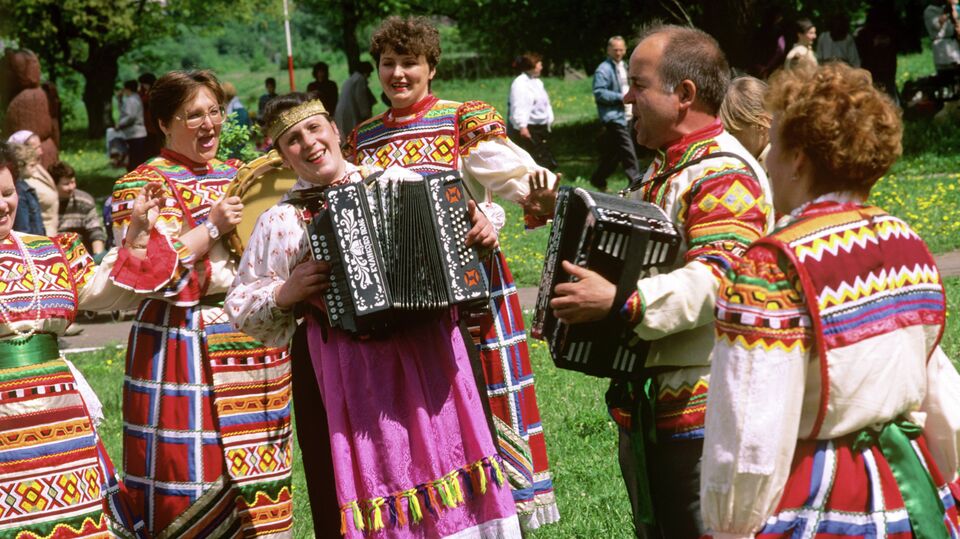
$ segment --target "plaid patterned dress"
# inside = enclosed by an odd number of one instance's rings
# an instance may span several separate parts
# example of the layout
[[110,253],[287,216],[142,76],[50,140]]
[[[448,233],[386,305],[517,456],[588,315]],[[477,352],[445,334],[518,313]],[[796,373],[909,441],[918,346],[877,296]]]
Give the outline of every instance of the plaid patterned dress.
[[[491,289],[490,312],[474,317],[471,331],[481,359],[489,401],[498,438],[498,449],[507,470],[523,529],[530,530],[559,520],[547,455],[520,304],[515,284],[502,252],[498,251],[487,268]],[[503,119],[490,105],[477,101],[462,103],[439,100],[431,95],[408,110],[390,110],[360,125],[349,137],[345,158],[355,164],[385,168],[396,165],[424,174],[458,169],[466,180],[490,185],[496,191],[518,181],[522,175],[536,166],[527,154],[507,140]]]
[[[28,364],[0,366],[0,537],[21,539],[132,536],[134,530],[142,530],[142,522],[136,525],[130,516],[125,497],[113,466],[96,431],[92,416],[97,406],[96,398],[65,360],[54,358]],[[4,299],[4,311],[12,307],[13,311],[5,314],[0,330],[4,340],[14,337],[12,330],[26,331],[36,326],[37,332],[30,340],[60,335],[74,319],[78,306],[78,295],[88,284],[95,267],[76,234],[67,234],[51,238],[14,233],[20,236],[36,267],[38,280],[33,280],[19,248],[10,235],[0,242],[0,294]],[[31,305],[35,288],[39,288],[36,310]]]
[[736,534],[755,533],[757,537],[960,537],[960,521],[949,481],[956,473],[956,427],[960,413],[954,396],[960,391],[960,376],[937,347],[945,322],[945,295],[937,268],[923,241],[901,220],[841,195],[826,195],[791,214],[779,230],[754,244],[729,274],[717,300],[717,343],[714,352],[703,459],[702,502],[706,524],[712,531]]
[[285,349],[269,348],[246,335],[233,330],[221,306],[223,293],[237,271],[218,243],[205,258],[197,259],[174,238],[206,220],[212,203],[220,198],[237,169],[215,161],[207,165],[196,165],[168,150],[117,181],[113,195],[113,219],[116,238],[123,238],[133,200],[145,182],[163,182],[166,198],[142,261],[120,252],[111,278],[119,287],[145,295],[130,333],[124,391],[124,458],[125,480],[137,507],[154,537],[288,536],[292,527],[290,391],[290,365]]

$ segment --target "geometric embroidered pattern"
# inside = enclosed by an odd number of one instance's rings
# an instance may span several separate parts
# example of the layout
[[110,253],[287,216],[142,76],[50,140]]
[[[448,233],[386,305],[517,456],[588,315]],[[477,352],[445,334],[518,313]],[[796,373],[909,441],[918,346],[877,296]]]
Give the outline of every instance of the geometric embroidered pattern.
[[[270,348],[231,327],[222,307],[203,304],[205,277],[212,268],[207,256],[195,261],[188,251],[177,251],[177,242],[162,239],[176,237],[189,226],[202,224],[237,172],[232,165],[213,160],[206,167],[192,168],[181,156],[167,151],[117,181],[114,192],[114,236],[121,237],[128,223],[133,200],[145,182],[160,182],[166,199],[147,249],[175,255],[173,274],[150,275],[149,268],[135,268],[121,277],[145,289],[155,290],[165,298],[143,300],[129,338],[124,389],[124,463],[127,487],[151,534],[175,536],[197,533],[238,533],[246,536],[288,532],[292,526],[292,500],[290,496],[290,395],[289,360],[284,349]],[[289,515],[289,519],[261,519],[262,504],[275,513]],[[233,271],[232,265],[221,271]]]

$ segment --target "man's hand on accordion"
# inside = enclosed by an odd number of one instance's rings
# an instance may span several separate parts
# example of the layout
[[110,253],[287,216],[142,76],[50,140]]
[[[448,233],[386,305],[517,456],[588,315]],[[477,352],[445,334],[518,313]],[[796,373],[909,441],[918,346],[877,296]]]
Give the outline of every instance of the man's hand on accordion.
[[482,251],[489,251],[495,249],[498,245],[498,237],[495,229],[482,211],[480,211],[475,201],[469,199],[468,204],[469,215],[473,225],[466,235],[466,245],[476,247]]
[[298,303],[327,290],[329,286],[331,267],[327,262],[309,259],[301,262],[293,269],[289,278],[277,289],[274,299],[277,307],[284,310],[288,310]]
[[554,297],[550,302],[550,306],[554,311],[555,316],[563,322],[569,324],[597,321],[605,318],[611,311],[616,294],[616,285],[608,281],[598,273],[576,265],[568,261],[562,261],[563,270],[578,280],[560,284],[554,288]]

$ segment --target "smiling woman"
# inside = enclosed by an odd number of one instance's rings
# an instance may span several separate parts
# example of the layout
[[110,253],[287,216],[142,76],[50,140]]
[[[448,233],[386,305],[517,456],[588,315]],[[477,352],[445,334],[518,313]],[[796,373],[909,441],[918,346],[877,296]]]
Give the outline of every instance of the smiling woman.
[[[115,183],[112,212],[115,238],[119,244],[145,248],[145,258],[120,251],[111,278],[119,288],[140,294],[142,301],[130,334],[124,394],[124,459],[126,483],[150,533],[171,537],[196,536],[202,529],[245,534],[288,534],[292,524],[290,477],[290,365],[285,349],[268,347],[231,327],[221,307],[225,291],[236,275],[236,266],[219,237],[234,228],[242,217],[242,205],[237,197],[223,197],[237,169],[215,159],[223,120],[223,92],[214,74],[205,71],[169,72],[157,80],[150,93],[150,110],[166,140],[160,156],[147,162]],[[149,234],[129,234],[133,202],[142,185],[154,185],[160,202]],[[257,454],[257,462],[243,459]]]
[[[438,99],[430,91],[441,53],[439,31],[423,17],[390,17],[383,21],[371,38],[371,54],[376,61],[381,84],[392,105],[389,110],[358,126],[347,140],[346,158],[355,164],[385,168],[397,165],[421,174],[458,170],[469,191],[484,198],[483,209],[499,227],[505,223],[504,210],[491,202],[495,195],[522,206],[528,226],[541,226],[552,213],[558,179],[553,173],[538,165],[528,153],[507,138],[504,120],[492,106],[480,101],[457,102]],[[469,317],[470,333],[466,336],[477,346],[485,384],[502,457],[510,470],[514,497],[522,526],[528,530],[559,520],[527,347],[519,299],[505,256],[498,250],[485,267],[492,290],[489,311]],[[528,458],[516,458],[518,447]]]

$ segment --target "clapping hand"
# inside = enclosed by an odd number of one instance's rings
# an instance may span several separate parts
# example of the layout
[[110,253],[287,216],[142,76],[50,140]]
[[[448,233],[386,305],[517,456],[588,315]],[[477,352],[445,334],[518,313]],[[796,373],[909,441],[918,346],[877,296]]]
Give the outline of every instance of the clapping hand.
[[159,214],[159,209],[164,202],[163,185],[159,182],[149,182],[141,188],[133,204],[130,222],[126,234],[126,242],[129,247],[136,248],[142,248],[146,246],[150,231],[153,227]]

